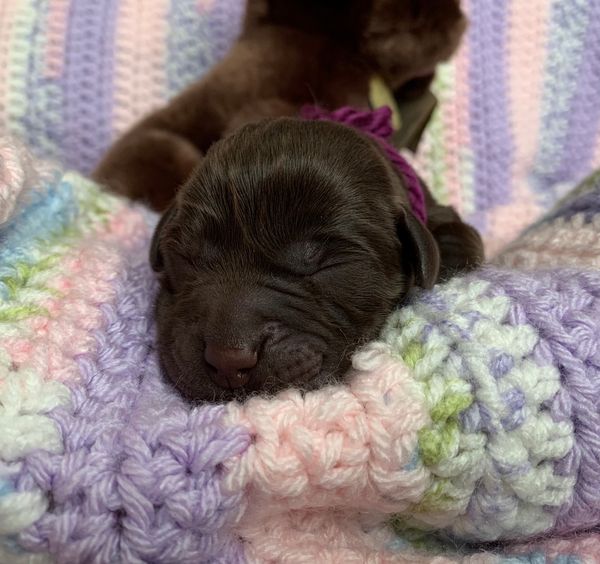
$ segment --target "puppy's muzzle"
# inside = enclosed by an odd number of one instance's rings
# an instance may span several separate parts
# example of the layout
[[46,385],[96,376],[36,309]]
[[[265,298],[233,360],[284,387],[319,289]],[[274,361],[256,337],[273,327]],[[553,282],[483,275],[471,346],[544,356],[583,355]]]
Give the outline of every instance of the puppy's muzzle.
[[221,346],[212,342],[207,342],[204,354],[205,360],[209,367],[212,379],[215,384],[226,389],[236,389],[247,385],[250,379],[249,370],[255,367],[258,361],[258,355],[256,351],[248,348],[230,348]]

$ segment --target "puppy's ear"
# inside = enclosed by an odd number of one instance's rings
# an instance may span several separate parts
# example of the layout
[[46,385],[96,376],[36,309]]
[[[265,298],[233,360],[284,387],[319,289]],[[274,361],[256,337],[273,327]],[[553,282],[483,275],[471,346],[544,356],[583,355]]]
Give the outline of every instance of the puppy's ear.
[[437,243],[428,229],[414,216],[412,212],[401,206],[396,222],[396,231],[404,249],[404,259],[406,267],[413,272],[415,283],[422,288],[429,289],[433,287],[438,278],[440,266],[440,255]]
[[175,203],[172,203],[169,207],[163,214],[156,227],[153,235],[150,247],[150,254],[149,252],[151,267],[156,272],[162,272],[164,269],[164,264],[162,255],[160,251],[160,244],[162,232],[168,223],[171,221],[175,214]]

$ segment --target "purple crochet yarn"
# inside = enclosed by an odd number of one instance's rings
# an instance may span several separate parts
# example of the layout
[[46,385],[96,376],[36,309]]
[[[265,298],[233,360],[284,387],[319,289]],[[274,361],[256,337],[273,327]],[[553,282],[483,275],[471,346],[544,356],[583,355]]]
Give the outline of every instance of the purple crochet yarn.
[[[1,79],[5,93],[1,110],[0,130],[22,137],[38,156],[59,161],[68,167],[89,174],[110,144],[147,112],[163,103],[202,76],[223,57],[240,32],[245,10],[245,0],[219,0],[211,3],[194,0],[179,0],[171,2],[138,2],[124,7],[120,0],[76,0],[78,1],[36,2],[31,10],[26,2],[16,2],[14,10],[0,12],[0,33],[9,53],[19,53],[11,59],[11,72]],[[122,29],[138,31],[125,36]]]
[[418,176],[412,167],[388,141],[393,131],[391,120],[392,111],[387,106],[371,111],[364,111],[349,107],[343,107],[333,112],[329,112],[316,106],[304,106],[301,110],[301,116],[306,119],[317,120],[328,120],[348,125],[370,135],[378,140],[386,154],[399,171],[406,184],[410,203],[413,213],[425,225],[427,218],[424,191]]
[[572,499],[559,510],[553,531],[562,534],[585,529],[600,521],[600,497],[597,492],[600,473],[600,334],[597,329],[600,316],[600,274],[596,271],[585,271],[566,269],[532,274],[487,269],[479,272],[478,277],[492,282],[493,294],[510,296],[513,303],[509,316],[513,325],[534,325],[539,333],[539,341],[533,353],[538,364],[556,366],[560,370],[561,386],[549,407],[553,421],[571,421],[574,425],[575,443],[573,449],[555,465],[555,473],[560,476],[575,476],[576,482]]
[[107,326],[96,334],[98,351],[80,358],[82,381],[72,386],[72,407],[55,409],[51,416],[61,430],[64,442],[63,455],[39,451],[26,458],[16,484],[19,491],[41,490],[49,499],[49,509],[36,523],[20,534],[18,543],[25,549],[36,552],[49,552],[58,562],[107,564],[118,562],[157,562],[174,564],[208,562],[236,563],[244,560],[242,546],[229,529],[243,507],[240,493],[227,493],[222,489],[221,462],[245,451],[251,440],[245,430],[221,425],[224,406],[189,407],[162,379],[153,343],[152,305],[156,287],[144,251],[130,259],[130,267],[116,280],[118,295],[115,303],[102,306]]

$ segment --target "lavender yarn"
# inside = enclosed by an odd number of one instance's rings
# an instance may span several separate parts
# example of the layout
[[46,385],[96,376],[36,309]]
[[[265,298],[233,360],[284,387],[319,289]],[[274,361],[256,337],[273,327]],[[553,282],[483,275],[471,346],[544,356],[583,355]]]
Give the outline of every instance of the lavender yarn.
[[174,564],[208,562],[242,562],[243,556],[240,542],[230,533],[230,527],[243,506],[240,493],[231,495],[224,491],[220,479],[220,463],[241,453],[249,446],[250,437],[243,429],[222,427],[223,406],[189,407],[161,379],[156,353],[153,349],[152,308],[155,284],[144,253],[130,259],[131,267],[117,280],[118,294],[115,304],[102,306],[108,327],[96,334],[98,352],[79,358],[83,382],[72,386],[72,408],[56,409],[52,415],[64,437],[65,451],[61,456],[39,451],[28,457],[16,482],[18,490],[42,489],[51,502],[45,515],[19,536],[21,547],[35,552],[48,551],[64,562],[112,563],[157,562]]
[[600,498],[597,487],[600,476],[600,333],[597,328],[600,317],[600,273],[593,271],[580,271],[572,269],[562,269],[532,274],[495,270],[484,270],[477,276],[493,283],[493,294],[509,296],[513,304],[509,315],[514,326],[529,325],[537,329],[539,340],[532,352],[538,364],[556,366],[560,374],[560,387],[549,408],[554,421],[571,421],[574,426],[575,441],[572,450],[555,465],[555,473],[560,476],[575,476],[577,480],[571,500],[559,510],[554,531],[561,534],[583,529],[600,522]]

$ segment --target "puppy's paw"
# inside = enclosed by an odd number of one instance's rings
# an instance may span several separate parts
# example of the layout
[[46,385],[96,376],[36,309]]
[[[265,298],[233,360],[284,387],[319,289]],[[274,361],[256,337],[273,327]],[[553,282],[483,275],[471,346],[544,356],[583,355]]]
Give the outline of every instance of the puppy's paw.
[[439,281],[445,281],[459,273],[469,271],[481,265],[484,260],[484,251],[482,239],[477,231],[471,226],[460,221],[441,223],[433,229],[432,233],[438,245],[441,259]]
[[110,190],[134,200],[140,200],[146,203],[156,211],[164,211],[172,201],[178,189],[187,179],[196,165],[201,161],[202,154],[194,145],[184,138],[164,130],[152,129],[134,129],[113,146],[93,174],[93,178],[104,185]]

